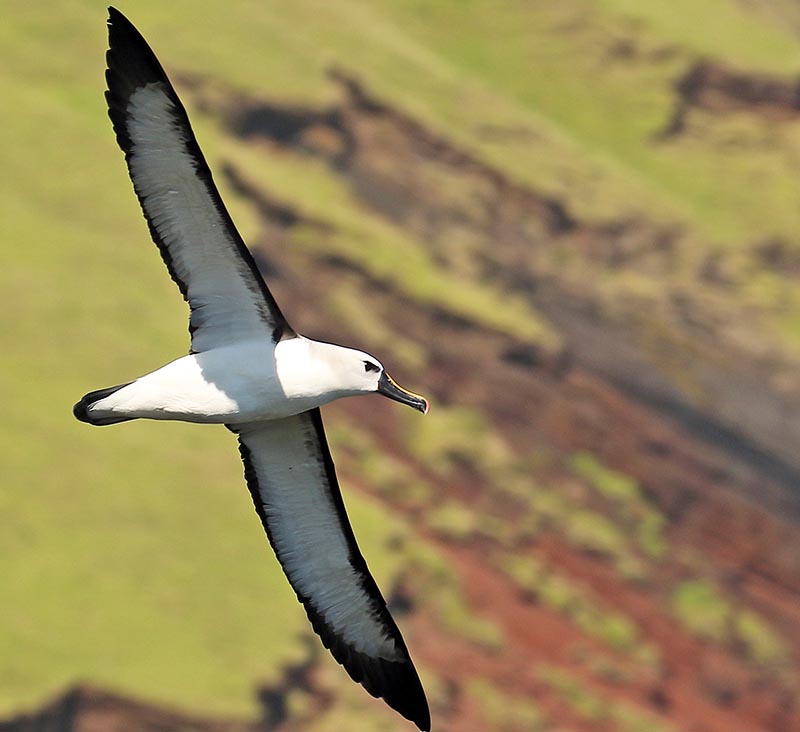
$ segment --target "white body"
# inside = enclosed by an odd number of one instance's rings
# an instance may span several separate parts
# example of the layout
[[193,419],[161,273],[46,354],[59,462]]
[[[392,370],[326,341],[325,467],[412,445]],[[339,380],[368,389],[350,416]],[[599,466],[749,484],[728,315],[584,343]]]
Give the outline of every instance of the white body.
[[[245,341],[180,358],[142,377],[89,407],[91,417],[122,417],[232,424],[277,419],[294,415],[325,404],[335,399],[375,390],[375,375],[365,374],[361,362],[372,357],[355,350],[315,341],[300,336],[274,343],[264,338]],[[346,364],[357,364],[356,368],[346,368]]]

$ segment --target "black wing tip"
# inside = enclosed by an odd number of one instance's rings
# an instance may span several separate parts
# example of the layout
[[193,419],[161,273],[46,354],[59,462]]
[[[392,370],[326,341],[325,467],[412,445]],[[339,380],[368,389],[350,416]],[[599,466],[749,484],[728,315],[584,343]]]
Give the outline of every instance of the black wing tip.
[[108,24],[110,25],[115,24],[119,22],[130,24],[130,22],[127,18],[123,13],[113,6],[108,6]]
[[390,617],[388,630],[392,633],[401,656],[395,661],[362,653],[348,644],[329,627],[307,599],[298,595],[314,630],[333,657],[346,671],[353,681],[361,685],[371,696],[383,699],[387,705],[415,724],[424,732],[428,732],[430,728],[430,712],[423,686],[398,629]]
[[371,696],[382,699],[388,706],[413,723],[423,732],[429,732],[431,724],[429,707],[424,689],[414,666],[409,657],[396,661],[372,657],[359,652],[348,646],[343,647],[337,643],[332,643],[329,648],[335,660],[341,664],[353,681],[361,685]]
[[[385,684],[380,694],[389,706],[414,723],[423,732],[429,732],[431,724],[430,713],[425,693],[415,668],[410,660],[401,662],[391,662],[380,660],[381,671],[380,675]],[[368,668],[364,684],[365,688],[372,693],[367,686],[370,672]]]
[[[415,668],[410,660],[393,662],[382,659],[367,658],[363,663],[364,656],[358,653],[362,661],[363,678],[359,681],[368,693],[377,698],[383,698],[387,705],[412,722],[423,732],[429,732],[431,724],[430,713],[424,690]],[[351,668],[345,667],[349,673]]]
[[144,40],[137,28],[134,25],[123,13],[113,6],[108,6],[108,18],[107,23],[109,27],[109,34],[118,37],[125,35],[131,36],[134,38]]
[[108,31],[109,47],[106,53],[106,61],[107,65],[106,78],[108,89],[126,103],[130,92],[150,82],[168,82],[166,74],[152,49],[140,32],[127,17],[111,5],[108,9]]
[[144,38],[138,30],[128,18],[121,12],[112,6],[109,6],[107,23],[109,31],[109,44],[111,52],[117,46],[125,42],[144,42]]

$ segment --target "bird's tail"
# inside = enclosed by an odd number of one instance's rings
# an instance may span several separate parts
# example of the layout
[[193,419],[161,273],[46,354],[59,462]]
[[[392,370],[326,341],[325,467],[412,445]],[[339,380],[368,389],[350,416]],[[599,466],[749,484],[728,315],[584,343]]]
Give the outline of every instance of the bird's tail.
[[73,408],[73,414],[79,420],[94,425],[98,426],[114,424],[135,419],[135,417],[113,416],[93,416],[89,409],[95,403],[113,394],[131,383],[131,382],[125,384],[109,387],[88,393],[82,397],[80,401],[75,404]]

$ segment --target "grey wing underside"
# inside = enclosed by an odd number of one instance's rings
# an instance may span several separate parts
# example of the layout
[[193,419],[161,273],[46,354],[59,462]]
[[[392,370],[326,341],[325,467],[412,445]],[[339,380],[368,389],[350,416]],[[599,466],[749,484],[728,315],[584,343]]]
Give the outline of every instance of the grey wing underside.
[[275,340],[294,334],[262,279],[252,256],[237,231],[221,199],[208,166],[197,143],[184,108],[155,55],[138,31],[122,14],[109,8],[109,40],[106,99],[117,140],[125,155],[129,173],[152,236],[172,276],[190,307],[190,329],[193,351],[198,352],[252,338],[271,337]]
[[284,572],[304,607],[315,631],[338,662],[343,665],[351,677],[374,696],[381,697],[393,708],[425,730],[430,726],[429,710],[423,689],[402,637],[358,548],[344,506],[326,440],[319,409],[285,419],[236,426],[247,482],[257,511]]

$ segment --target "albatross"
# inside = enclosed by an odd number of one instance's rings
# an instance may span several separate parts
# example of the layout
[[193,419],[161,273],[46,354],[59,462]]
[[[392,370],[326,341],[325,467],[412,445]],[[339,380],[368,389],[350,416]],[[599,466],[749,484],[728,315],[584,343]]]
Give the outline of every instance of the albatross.
[[423,397],[399,386],[374,356],[361,351],[306,338],[292,329],[275,301],[225,207],[191,127],[187,113],[156,56],[137,29],[117,9],[109,8],[109,46],[106,72],[108,113],[151,235],[171,275],[189,306],[190,353],[131,382],[87,393],[74,407],[75,418],[93,425],[108,425],[141,418],[227,425],[238,437],[245,478],[255,507],[282,568],[323,644],[356,682],[425,731],[430,730],[430,715],[424,691],[403,639],[357,545],[343,503],[319,408],[334,399],[375,392],[426,413],[429,405]]

